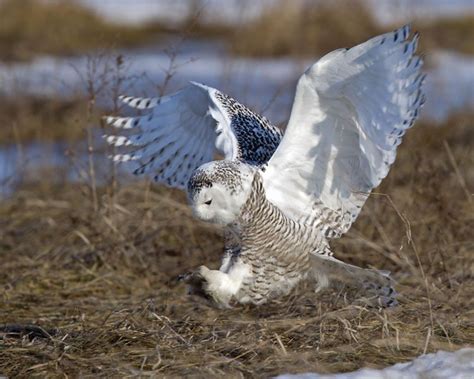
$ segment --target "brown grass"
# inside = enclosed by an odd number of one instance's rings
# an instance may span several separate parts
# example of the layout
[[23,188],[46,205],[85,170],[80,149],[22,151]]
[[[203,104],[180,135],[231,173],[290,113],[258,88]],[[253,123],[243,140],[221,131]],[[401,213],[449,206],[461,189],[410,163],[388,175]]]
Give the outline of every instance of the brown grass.
[[37,97],[24,95],[22,96],[0,98],[0,124],[3,126],[0,129],[0,144],[26,143],[34,141],[72,141],[84,138],[84,126],[83,117],[87,109],[87,100],[77,97],[69,99]]
[[[390,175],[371,198],[350,233],[334,244],[336,255],[349,262],[391,270],[398,283],[401,304],[394,309],[378,310],[357,305],[351,296],[330,291],[318,296],[303,286],[288,297],[261,307],[240,307],[230,310],[215,310],[186,296],[183,286],[175,280],[176,276],[203,263],[216,268],[222,252],[221,232],[195,221],[191,216],[182,193],[137,183],[122,187],[113,197],[109,186],[99,189],[99,210],[95,212],[87,184],[54,184],[51,178],[23,185],[11,198],[0,203],[1,298],[0,319],[4,324],[0,329],[0,373],[9,377],[71,377],[176,376],[213,377],[231,376],[266,377],[284,372],[302,372],[312,370],[323,372],[350,371],[364,366],[382,367],[439,349],[452,350],[474,343],[474,255],[472,190],[474,186],[474,132],[472,116],[457,116],[440,127],[419,124],[409,132]],[[30,323],[42,329],[27,328]]]
[[280,1],[275,6],[271,7],[259,18],[247,25],[243,25],[241,30],[236,33],[232,45],[234,52],[238,54],[258,56],[280,56],[284,55],[303,56],[316,56],[324,52],[328,52],[338,48],[352,46],[380,33],[380,29],[372,18],[370,13],[360,1],[339,0],[335,6],[333,2],[306,2],[304,6],[298,6],[291,2]]
[[440,19],[429,22],[420,22],[418,27],[423,36],[427,36],[425,42],[424,47],[428,52],[435,48],[441,48],[449,50],[453,50],[467,54],[474,54],[474,15],[467,15],[456,18]]
[[0,26],[0,60],[29,60],[39,54],[66,55],[75,54],[97,49],[133,46],[144,44],[158,38],[165,29],[156,24],[133,27],[113,24],[105,21],[88,8],[82,7],[78,2],[68,1],[7,0],[0,2],[0,12],[2,19]]
[[203,23],[200,19],[200,15],[203,9],[199,7],[190,13],[180,25],[167,25],[157,21],[151,21],[137,25],[118,24],[105,20],[92,10],[75,1],[9,0],[0,1],[0,12],[2,19],[0,26],[0,61],[29,61],[38,55],[45,54],[59,56],[79,54],[99,50],[141,46],[152,43],[173,35],[188,38],[226,39],[231,34],[232,28],[219,22],[213,23]]
[[[222,40],[234,54],[252,56],[293,56],[316,57],[338,48],[352,46],[390,29],[377,24],[370,11],[361,1],[339,0],[331,2],[307,2],[302,6],[295,2],[281,1],[266,9],[260,17],[239,27],[224,24],[219,19],[203,23],[200,17],[205,8],[198,6],[180,25],[168,26],[158,22],[150,22],[135,26],[119,25],[106,21],[89,9],[74,1],[5,0],[0,3],[1,20],[0,27],[0,61],[19,61],[30,60],[39,54],[69,55],[106,49],[144,45],[171,35],[195,39]],[[421,50],[432,51],[438,47],[473,55],[474,16],[467,15],[456,19],[438,19],[431,21],[418,20],[411,26],[422,33]]]
[[[376,22],[366,4],[361,1],[338,0],[334,1],[308,2],[299,5],[295,2],[279,1],[273,7],[269,7],[261,16],[249,24],[245,24],[235,32],[230,42],[232,50],[238,55],[263,56],[287,56],[285,55],[312,57],[322,55],[341,47],[351,47],[377,35],[389,31],[391,27],[382,27]],[[413,22],[412,28],[421,32],[421,51],[432,51],[437,48],[447,49],[469,54],[474,53],[472,39],[474,32],[474,17],[469,15],[460,18],[440,19],[429,21],[421,19]],[[401,26],[393,25],[392,30]]]

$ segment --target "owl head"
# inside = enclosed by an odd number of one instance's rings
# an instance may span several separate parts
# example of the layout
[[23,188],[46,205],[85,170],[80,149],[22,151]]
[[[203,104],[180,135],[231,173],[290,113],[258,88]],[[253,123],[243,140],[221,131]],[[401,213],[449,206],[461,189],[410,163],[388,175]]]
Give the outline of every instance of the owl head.
[[223,161],[214,161],[200,166],[193,174],[188,182],[188,198],[195,216],[204,221],[224,225],[228,225],[236,220],[251,191],[252,181],[255,173],[255,169],[248,165],[240,162],[221,160]]

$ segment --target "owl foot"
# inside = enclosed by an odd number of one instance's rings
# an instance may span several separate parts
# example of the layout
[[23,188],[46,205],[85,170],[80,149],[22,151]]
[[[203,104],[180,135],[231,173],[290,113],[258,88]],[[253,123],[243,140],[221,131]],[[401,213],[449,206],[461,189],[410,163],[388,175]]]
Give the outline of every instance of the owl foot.
[[222,284],[225,283],[227,274],[217,270],[211,270],[204,266],[200,266],[197,270],[185,274],[180,277],[184,282],[188,284],[188,294],[197,296],[205,299],[218,308],[230,308],[229,302],[231,301],[232,294],[228,292]]

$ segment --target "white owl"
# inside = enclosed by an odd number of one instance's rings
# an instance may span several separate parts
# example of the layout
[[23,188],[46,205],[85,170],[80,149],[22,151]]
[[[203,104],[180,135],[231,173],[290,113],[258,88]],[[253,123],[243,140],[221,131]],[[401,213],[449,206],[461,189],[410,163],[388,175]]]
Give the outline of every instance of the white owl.
[[[158,182],[187,190],[194,214],[202,220],[227,225],[225,257],[219,270],[211,270],[204,266],[186,277],[192,291],[212,300],[216,305],[225,307],[235,302],[261,304],[272,298],[286,294],[302,279],[315,280],[317,290],[326,286],[333,278],[356,285],[375,294],[383,305],[395,304],[394,294],[388,274],[343,263],[332,256],[328,241],[345,233],[357,217],[371,191],[387,174],[396,157],[396,149],[407,129],[412,126],[425,100],[421,87],[425,77],[421,72],[422,59],[414,55],[419,35],[409,40],[410,28],[406,26],[348,49],[340,49],[327,54],[309,68],[299,79],[290,118],[284,136],[264,118],[215,89],[195,83],[170,96],[159,98],[141,98],[121,97],[122,101],[134,108],[151,110],[145,116],[124,118],[108,117],[107,122],[116,127],[131,130],[120,136],[108,136],[107,141],[116,146],[127,146],[126,151],[113,157],[115,161],[136,161],[136,174],[149,174]],[[224,160],[213,161],[216,151],[224,155]]]

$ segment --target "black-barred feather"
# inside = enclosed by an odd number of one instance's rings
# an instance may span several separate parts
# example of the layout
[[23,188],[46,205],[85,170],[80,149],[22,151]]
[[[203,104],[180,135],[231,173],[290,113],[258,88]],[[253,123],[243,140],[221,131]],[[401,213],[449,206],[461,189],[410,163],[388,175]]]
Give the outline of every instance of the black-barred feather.
[[149,175],[157,182],[184,189],[193,172],[201,165],[214,159],[216,152],[222,153],[225,159],[241,161],[257,167],[267,162],[273,154],[282,137],[280,130],[269,123],[267,119],[258,115],[237,101],[213,88],[192,82],[189,86],[172,95],[161,98],[138,98],[121,96],[120,100],[131,107],[142,110],[149,110],[149,114],[133,117],[108,117],[104,120],[110,125],[120,129],[130,131],[131,135],[115,135],[105,136],[108,144],[127,149],[111,157],[115,162],[137,162],[134,172],[137,175]]

